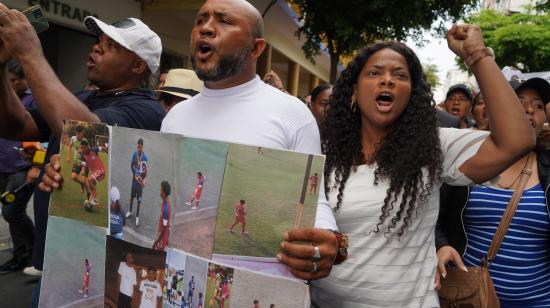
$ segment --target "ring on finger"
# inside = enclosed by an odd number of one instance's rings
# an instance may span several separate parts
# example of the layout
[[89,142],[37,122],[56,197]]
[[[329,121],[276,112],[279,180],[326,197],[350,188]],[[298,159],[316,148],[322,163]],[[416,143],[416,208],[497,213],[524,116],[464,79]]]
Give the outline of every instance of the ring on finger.
[[318,269],[318,267],[317,263],[318,262],[312,261],[312,266],[313,264],[312,270],[309,272],[313,273],[317,273]]
[[314,246],[315,253],[314,254],[312,258],[312,261],[315,262],[320,260],[321,259],[320,250],[318,246]]

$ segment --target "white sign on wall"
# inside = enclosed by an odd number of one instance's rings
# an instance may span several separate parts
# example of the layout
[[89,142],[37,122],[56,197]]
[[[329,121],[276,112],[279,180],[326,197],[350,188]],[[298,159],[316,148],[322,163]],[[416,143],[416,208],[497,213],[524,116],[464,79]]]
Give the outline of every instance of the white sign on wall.
[[96,0],[92,1],[78,0],[3,0],[2,2],[8,7],[22,10],[28,7],[36,4],[40,4],[43,10],[45,15],[50,22],[78,30],[86,30],[82,21],[87,16],[94,16],[99,18],[107,23],[110,23],[130,17],[141,18],[141,9],[140,2],[129,0],[119,0],[115,1],[107,0]]

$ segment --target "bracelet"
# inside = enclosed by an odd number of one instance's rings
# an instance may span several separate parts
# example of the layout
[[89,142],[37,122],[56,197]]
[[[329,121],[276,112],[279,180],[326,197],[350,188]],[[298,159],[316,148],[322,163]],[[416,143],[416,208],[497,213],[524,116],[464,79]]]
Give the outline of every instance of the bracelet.
[[338,245],[338,252],[336,257],[334,261],[334,265],[337,265],[343,262],[347,259],[348,253],[348,236],[344,234],[334,230],[328,230],[331,231],[336,237],[336,238]]
[[475,52],[464,60],[465,64],[470,68],[471,68],[473,64],[474,64],[483,58],[490,56],[494,59],[495,57],[494,51],[490,47],[486,47]]

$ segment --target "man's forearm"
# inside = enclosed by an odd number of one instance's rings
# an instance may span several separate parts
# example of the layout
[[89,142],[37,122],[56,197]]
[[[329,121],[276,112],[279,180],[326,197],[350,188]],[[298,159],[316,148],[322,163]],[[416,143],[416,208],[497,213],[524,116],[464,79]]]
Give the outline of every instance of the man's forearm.
[[68,90],[61,82],[43,56],[38,56],[28,57],[22,56],[20,60],[22,66],[33,95],[37,104],[38,108],[54,134],[60,136],[62,132],[63,120],[70,119],[91,122],[100,122],[99,118],[93,113]]

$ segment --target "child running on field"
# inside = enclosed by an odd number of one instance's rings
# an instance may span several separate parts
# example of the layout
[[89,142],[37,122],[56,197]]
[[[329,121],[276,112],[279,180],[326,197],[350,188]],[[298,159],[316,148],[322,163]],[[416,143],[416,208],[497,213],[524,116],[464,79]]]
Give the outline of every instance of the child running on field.
[[97,192],[96,187],[97,183],[105,178],[105,167],[99,155],[100,151],[105,151],[103,147],[92,147],[91,149],[87,140],[83,139],[80,143],[81,149],[80,155],[81,164],[83,167],[84,174],[88,174],[87,178],[86,178],[84,183],[86,190],[87,194],[87,198],[86,202],[93,206],[98,206]]
[[233,229],[236,225],[240,223],[241,225],[241,234],[248,235],[246,231],[246,213],[245,200],[241,200],[235,204],[235,214],[234,212],[235,221],[231,226],[229,231],[233,234]]
[[197,172],[197,179],[195,183],[195,188],[190,201],[185,204],[187,205],[193,209],[198,209],[199,204],[202,193],[204,183],[207,177],[203,176],[202,172]]
[[90,295],[88,295],[90,280],[91,269],[91,265],[88,260],[89,259],[85,259],[85,266],[84,271],[82,288],[79,290],[77,291],[82,294],[83,294],[83,297],[86,298]]
[[82,140],[86,140],[84,137],[84,127],[79,125],[75,130],[75,135],[70,138],[69,146],[66,159],[67,163],[70,163],[72,157],[72,165],[71,176],[72,180],[80,185],[80,192],[83,193],[85,187],[84,182],[85,180],[83,176],[81,175],[83,167],[80,160],[81,142]]
[[318,173],[315,173],[314,175],[309,178],[310,182],[310,194],[315,194],[317,189],[318,183],[319,176],[318,178]]

